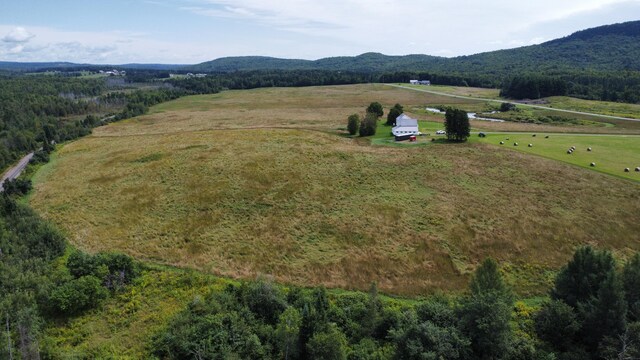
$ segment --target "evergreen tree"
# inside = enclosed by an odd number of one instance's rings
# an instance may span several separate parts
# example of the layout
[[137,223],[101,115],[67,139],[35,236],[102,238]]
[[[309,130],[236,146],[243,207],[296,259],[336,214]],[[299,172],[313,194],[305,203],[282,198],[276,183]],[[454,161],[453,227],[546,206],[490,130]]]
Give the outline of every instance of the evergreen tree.
[[561,269],[556,278],[555,285],[551,292],[551,298],[560,300],[576,309],[578,304],[586,302],[597,297],[600,287],[611,271],[614,271],[615,263],[611,253],[607,251],[597,251],[588,246],[578,249],[569,263]]
[[584,343],[588,351],[595,353],[605,337],[617,338],[625,332],[626,326],[626,303],[624,299],[624,294],[621,281],[615,271],[610,271],[602,283],[598,292],[597,298],[584,304],[580,304],[579,309],[584,319],[581,331],[581,339]]
[[504,283],[498,269],[497,263],[491,259],[486,259],[476,271],[470,285],[471,294],[462,300],[461,315],[461,323],[464,330],[471,341],[471,347],[478,358],[485,359],[496,359],[505,357],[509,351],[513,336],[511,328],[509,323],[511,319],[511,310],[513,306],[513,297],[510,290]]
[[630,321],[640,321],[640,253],[637,253],[624,267],[622,275],[623,286],[625,293],[625,297],[628,307],[629,312],[628,315]]

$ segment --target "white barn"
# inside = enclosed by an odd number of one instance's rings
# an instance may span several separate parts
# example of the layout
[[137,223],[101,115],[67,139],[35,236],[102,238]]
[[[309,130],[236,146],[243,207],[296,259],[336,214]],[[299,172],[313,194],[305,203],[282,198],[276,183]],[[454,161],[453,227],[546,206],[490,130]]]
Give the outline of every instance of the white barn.
[[403,113],[396,118],[396,125],[392,129],[392,134],[396,136],[419,135],[418,120],[414,119],[408,116]]

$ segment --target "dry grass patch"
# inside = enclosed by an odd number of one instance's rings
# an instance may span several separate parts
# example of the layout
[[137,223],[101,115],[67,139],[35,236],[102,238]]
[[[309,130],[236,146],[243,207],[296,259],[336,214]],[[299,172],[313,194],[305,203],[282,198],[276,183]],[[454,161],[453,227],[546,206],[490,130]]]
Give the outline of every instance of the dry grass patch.
[[[478,143],[455,145],[431,144],[420,148],[372,147],[360,139],[349,139],[324,132],[344,123],[345,116],[373,100],[419,106],[425,94],[373,85],[344,87],[293,89],[265,89],[182,99],[156,108],[153,114],[97,129],[94,135],[72,143],[60,150],[55,162],[44,167],[31,200],[32,206],[67,231],[73,244],[87,251],[120,250],[144,260],[192,268],[236,278],[253,278],[258,274],[272,274],[276,280],[295,284],[364,289],[374,280],[384,292],[411,295],[437,290],[462,290],[470,272],[487,255],[512,264],[514,285],[523,293],[541,292],[547,285],[550,271],[564,264],[578,244],[590,243],[625,253],[640,250],[640,185],[549,160]],[[289,129],[277,129],[281,121],[299,121]],[[249,118],[238,116],[255,110]]]

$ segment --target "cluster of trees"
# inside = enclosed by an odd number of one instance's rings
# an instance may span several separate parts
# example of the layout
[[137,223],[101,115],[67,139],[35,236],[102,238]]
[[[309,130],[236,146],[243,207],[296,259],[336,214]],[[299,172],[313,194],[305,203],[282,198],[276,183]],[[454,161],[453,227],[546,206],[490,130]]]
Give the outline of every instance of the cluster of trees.
[[536,329],[539,336],[545,343],[548,348],[565,358],[600,359],[634,359],[640,357],[640,254],[637,254],[619,270],[611,253],[607,251],[600,251],[585,246],[577,251],[570,262],[560,271],[556,278],[555,285],[551,292],[551,301],[545,304],[536,317]]
[[378,102],[373,102],[365,109],[365,116],[361,119],[359,114],[353,114],[348,117],[347,122],[347,129],[350,135],[354,136],[357,132],[361,136],[370,136],[375,135],[377,128],[378,120],[383,116],[384,112],[382,105]]
[[538,310],[516,301],[514,295],[503,279],[497,263],[488,258],[476,270],[466,294],[458,297],[434,296],[410,305],[379,296],[373,284],[368,293],[330,294],[323,288],[302,289],[295,287],[281,287],[263,279],[252,282],[229,286],[221,291],[215,291],[204,297],[197,297],[154,338],[152,347],[156,356],[169,359],[190,358],[379,359],[632,359],[640,356],[640,255],[636,255],[619,271],[610,252],[585,247],[577,250],[572,260],[558,274],[549,300]]

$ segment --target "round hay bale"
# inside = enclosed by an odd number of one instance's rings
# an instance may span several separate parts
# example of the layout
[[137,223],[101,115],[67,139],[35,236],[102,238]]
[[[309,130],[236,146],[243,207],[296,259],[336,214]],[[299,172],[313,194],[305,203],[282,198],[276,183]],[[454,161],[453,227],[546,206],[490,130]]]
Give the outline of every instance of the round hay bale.
[[504,139],[507,140],[509,140],[509,138]]
[[624,171],[625,172],[630,172],[630,169],[629,168],[625,168]]
[[640,172],[640,167],[636,167],[635,170],[636,172]]
[[550,138],[549,137],[549,135],[545,136],[546,139]]
[[593,162],[591,163],[590,164],[591,167],[595,167],[597,165]]
[[514,142],[514,146],[518,146],[518,143],[516,142]]
[[503,145],[504,143],[504,141],[500,141],[500,145]]
[[532,134],[532,137],[536,137],[536,134]]
[[533,145],[532,144],[528,144],[528,147],[533,147]]
[[587,151],[591,152],[589,151],[592,151],[592,149],[593,148],[589,147],[588,146]]
[[572,151],[571,150],[567,150],[567,154],[572,154]]

